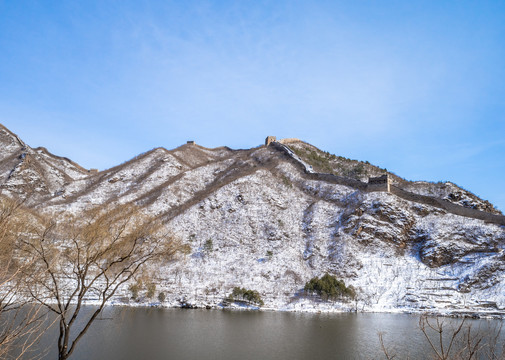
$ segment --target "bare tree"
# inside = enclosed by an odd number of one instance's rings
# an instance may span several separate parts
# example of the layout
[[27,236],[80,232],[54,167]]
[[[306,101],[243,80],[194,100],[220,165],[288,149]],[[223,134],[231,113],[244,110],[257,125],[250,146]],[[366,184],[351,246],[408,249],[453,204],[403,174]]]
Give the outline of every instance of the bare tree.
[[505,343],[503,340],[500,344],[500,335],[502,334],[503,326],[503,321],[497,323],[495,322],[491,329],[487,331],[488,336],[486,340],[487,340],[485,345],[483,348],[483,352],[486,358],[492,360],[497,360],[501,359],[501,360],[505,359]]
[[[35,236],[29,236],[23,241],[25,257],[34,259],[33,267],[36,271],[32,273],[28,287],[33,298],[58,316],[59,327],[58,350],[60,360],[69,358],[79,342],[108,302],[120,288],[142,270],[146,263],[162,258],[170,259],[178,249],[173,238],[162,232],[163,228],[156,222],[141,215],[136,208],[129,206],[119,206],[112,210],[96,209],[76,217],[69,217],[46,223]],[[90,297],[98,302],[97,308],[89,314],[82,312],[82,307]],[[76,326],[78,318],[81,325]]]
[[396,353],[393,351],[392,351],[385,346],[384,339],[384,334],[383,332],[379,332],[378,334],[381,347],[381,349],[383,352],[387,360],[392,360],[396,358]]
[[[475,329],[468,322],[467,318],[463,318],[461,321],[448,323],[448,319],[440,316],[432,317],[422,315],[419,319],[419,329],[430,346],[432,355],[431,358],[438,360],[467,360],[478,359],[501,360],[505,359],[505,344],[500,344],[500,337],[502,329],[502,322],[498,323],[493,327],[487,327],[484,329]],[[379,340],[381,345],[382,351],[387,359],[393,359],[396,355],[391,355],[391,351],[385,346],[383,334],[379,332]]]
[[[466,318],[463,319],[456,328],[452,329],[449,334],[445,335],[449,332],[444,326],[444,319],[438,316],[433,320],[426,316],[421,316],[419,320],[419,327],[434,353],[437,360],[445,360],[450,359],[451,354],[451,350],[453,350],[453,346],[457,343],[458,336],[462,330],[466,320]],[[474,354],[474,350],[476,351],[481,340],[482,339],[478,339],[476,349],[472,345],[471,353],[467,359],[471,360]],[[457,351],[457,352],[460,357],[464,349],[464,348]],[[468,334],[470,334],[470,326],[468,329]],[[448,336],[448,340],[443,337]]]
[[26,353],[33,345],[42,333],[45,313],[39,305],[30,304],[29,299],[25,291],[23,275],[30,266],[30,262],[19,258],[16,252],[18,245],[19,235],[29,230],[28,225],[29,221],[35,218],[29,219],[29,214],[22,207],[22,203],[2,196],[0,200],[0,359],[26,357]]

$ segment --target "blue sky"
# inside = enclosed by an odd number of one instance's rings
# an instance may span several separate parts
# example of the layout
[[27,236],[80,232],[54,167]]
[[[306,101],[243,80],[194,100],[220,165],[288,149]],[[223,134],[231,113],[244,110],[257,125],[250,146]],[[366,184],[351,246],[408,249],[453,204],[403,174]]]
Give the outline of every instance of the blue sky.
[[86,167],[108,168],[154,147],[174,148],[190,139],[209,147],[225,145],[235,148],[247,148],[261,144],[266,136],[298,137],[332,153],[373,163],[411,180],[452,181],[505,209],[505,5],[503,1],[140,1],[0,1],[0,121],[32,146],[44,146],[56,154],[66,156]]

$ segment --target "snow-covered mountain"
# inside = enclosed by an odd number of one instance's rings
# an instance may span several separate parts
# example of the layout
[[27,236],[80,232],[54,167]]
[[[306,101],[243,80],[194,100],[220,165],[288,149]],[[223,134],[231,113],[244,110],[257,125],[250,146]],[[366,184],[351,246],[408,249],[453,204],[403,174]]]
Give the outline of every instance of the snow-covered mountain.
[[[354,309],[376,311],[421,311],[505,314],[505,217],[488,202],[451,183],[410,182],[390,174],[390,189],[368,185],[368,178],[383,175],[385,171],[368,163],[337,157],[299,140],[280,141],[246,150],[234,150],[224,147],[211,150],[195,144],[186,144],[172,150],[156,148],[113,168],[98,172],[86,170],[68,159],[55,156],[43,148],[32,149],[4,127],[0,127],[0,192],[5,195],[26,198],[25,204],[42,212],[66,211],[77,212],[98,205],[134,202],[150,214],[161,218],[172,233],[179,237],[189,251],[177,261],[159,265],[155,271],[159,289],[166,292],[168,304],[183,300],[198,305],[217,305],[237,286],[259,291],[267,308],[302,310]],[[328,272],[357,288],[357,299],[349,303],[324,302],[302,296],[304,282]]]

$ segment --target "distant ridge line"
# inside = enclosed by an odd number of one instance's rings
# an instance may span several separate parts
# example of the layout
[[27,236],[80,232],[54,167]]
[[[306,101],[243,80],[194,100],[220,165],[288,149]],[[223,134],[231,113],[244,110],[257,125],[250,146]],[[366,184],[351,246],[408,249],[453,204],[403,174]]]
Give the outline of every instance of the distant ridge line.
[[[439,208],[456,215],[480,220],[505,226],[505,216],[491,213],[454,204],[445,200],[430,196],[418,194],[406,191],[392,184],[391,185],[391,193],[405,200],[423,204]],[[348,178],[326,173],[318,173],[307,169],[307,165],[296,158],[292,154],[294,153],[285,143],[273,142],[269,145],[286,154],[300,169],[304,171],[307,177],[315,180],[319,180],[342,185],[354,188],[364,192],[377,192],[378,190],[371,190],[366,183],[359,180]]]

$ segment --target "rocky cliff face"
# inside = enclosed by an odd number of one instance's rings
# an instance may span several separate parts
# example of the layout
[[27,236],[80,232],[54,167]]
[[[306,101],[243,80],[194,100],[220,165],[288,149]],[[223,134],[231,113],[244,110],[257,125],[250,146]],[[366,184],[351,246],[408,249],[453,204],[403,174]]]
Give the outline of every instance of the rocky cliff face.
[[[286,144],[317,172],[332,173],[341,177],[318,176],[304,172],[299,162],[275,146],[261,147],[245,150],[232,150],[228,148],[207,149],[197,145],[184,145],[174,150],[154,149],[114,168],[92,174],[67,159],[54,156],[44,149],[32,149],[5,128],[0,128],[0,159],[1,190],[3,195],[27,197],[27,205],[43,212],[67,211],[76,212],[96,205],[134,202],[150,214],[162,218],[169,230],[181,239],[188,250],[178,261],[158,265],[151,270],[158,281],[158,289],[166,292],[169,303],[187,302],[216,305],[237,286],[259,291],[267,307],[282,309],[350,309],[384,311],[412,311],[505,313],[505,227],[498,222],[487,222],[472,217],[457,215],[444,208],[407,200],[392,193],[366,191],[366,184],[357,182],[369,176],[381,175],[382,170],[372,165],[329,155],[306,143],[298,142]],[[492,205],[453,184],[410,183],[394,176],[395,185],[413,193],[433,196],[470,208],[498,214]],[[302,296],[304,282],[328,272],[357,288],[357,300],[347,303],[329,303]]]

